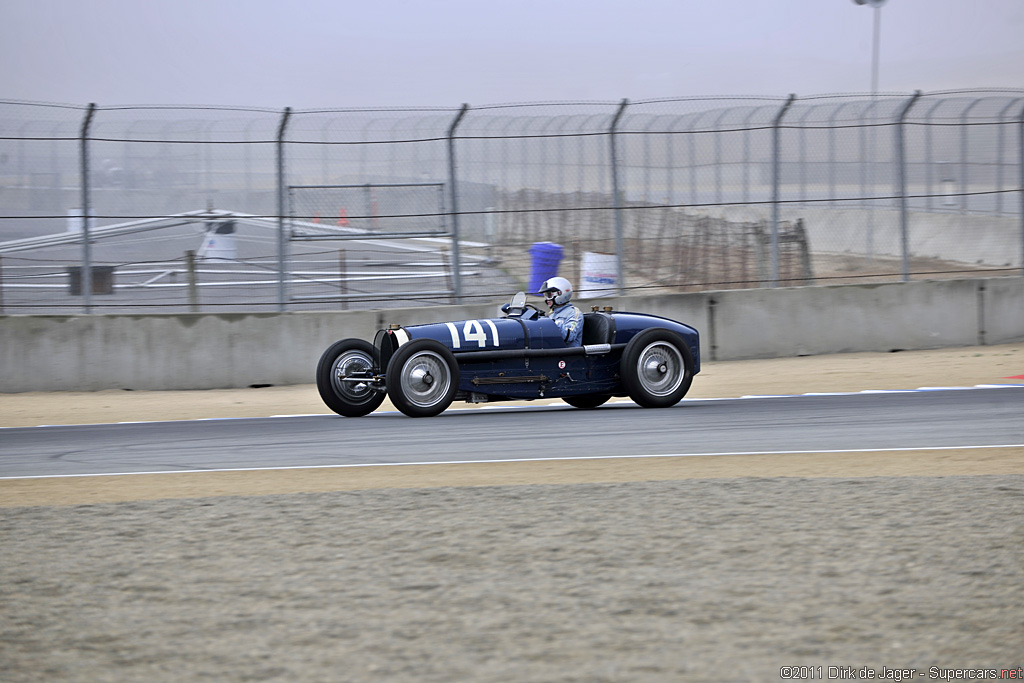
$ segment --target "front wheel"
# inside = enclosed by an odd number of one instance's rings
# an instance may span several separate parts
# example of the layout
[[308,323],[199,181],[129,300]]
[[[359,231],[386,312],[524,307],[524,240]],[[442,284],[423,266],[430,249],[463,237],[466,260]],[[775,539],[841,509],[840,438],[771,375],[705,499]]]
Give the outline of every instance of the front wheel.
[[670,330],[657,328],[650,328],[639,333],[630,340],[623,353],[620,366],[620,375],[630,398],[639,405],[650,408],[667,407],[674,405],[687,393],[692,381],[693,357],[688,347],[680,335]]
[[327,349],[319,360],[316,373],[318,390],[324,403],[338,414],[349,417],[359,417],[370,413],[381,405],[385,397],[384,393],[373,388],[369,384],[348,379],[351,376],[374,371],[374,346],[367,341],[356,339],[346,339],[337,342]]
[[452,352],[441,343],[431,339],[416,339],[403,344],[390,359],[386,375],[386,386],[392,402],[400,411],[411,417],[431,417],[443,412],[452,402],[459,385],[460,374],[458,364]]

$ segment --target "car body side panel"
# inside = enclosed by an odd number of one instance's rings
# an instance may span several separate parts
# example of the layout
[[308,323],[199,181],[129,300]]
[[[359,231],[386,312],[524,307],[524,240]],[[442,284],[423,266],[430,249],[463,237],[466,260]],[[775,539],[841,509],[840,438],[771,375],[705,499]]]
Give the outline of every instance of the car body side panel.
[[525,329],[518,319],[510,318],[496,318],[498,319],[467,320],[403,327],[411,339],[428,338],[441,342],[455,353],[488,349],[513,349],[526,347]]
[[[584,354],[581,348],[566,348],[558,326],[549,318],[523,319],[515,317],[456,321],[401,327],[409,339],[430,338],[450,348],[459,362],[461,372],[460,391],[496,398],[522,399],[590,394],[626,395],[618,372],[623,347],[640,331],[654,327],[673,330],[683,337],[694,358],[694,374],[699,371],[699,335],[694,328],[666,318],[639,313],[614,312],[615,334],[613,350],[598,354]],[[567,349],[566,355],[558,354],[557,349]],[[471,352],[502,352],[475,355]]]
[[615,312],[616,330],[615,343],[627,343],[639,332],[654,327],[669,329],[681,335],[686,343],[693,357],[694,365],[693,374],[697,374],[700,369],[699,333],[695,328],[670,319],[648,314],[624,312]]
[[531,344],[530,348],[543,348],[547,349],[556,348],[564,348],[566,345],[560,329],[553,319],[546,317],[537,319],[525,321],[530,333]]

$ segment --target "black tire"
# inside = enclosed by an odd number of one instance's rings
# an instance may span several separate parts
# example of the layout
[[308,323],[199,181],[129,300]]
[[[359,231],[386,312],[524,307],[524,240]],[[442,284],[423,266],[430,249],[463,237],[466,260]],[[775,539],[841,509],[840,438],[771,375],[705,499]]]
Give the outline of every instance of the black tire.
[[431,417],[443,412],[452,402],[459,386],[460,374],[458,364],[452,352],[441,343],[431,339],[416,339],[403,344],[390,359],[386,375],[386,387],[392,402],[400,411],[411,417]]
[[374,346],[368,342],[358,339],[345,339],[335,343],[324,352],[318,363],[316,375],[318,389],[324,403],[335,412],[346,417],[360,417],[372,412],[382,404],[385,394],[364,384],[341,381],[339,376],[355,371],[374,370]]
[[679,402],[687,392],[692,382],[693,359],[690,350],[680,335],[670,330],[658,328],[650,328],[639,333],[627,344],[620,362],[620,376],[630,398],[639,405],[650,408],[669,407]]
[[585,395],[575,395],[562,397],[563,401],[572,406],[579,409],[594,409],[606,403],[611,397],[611,395],[593,394],[587,394]]

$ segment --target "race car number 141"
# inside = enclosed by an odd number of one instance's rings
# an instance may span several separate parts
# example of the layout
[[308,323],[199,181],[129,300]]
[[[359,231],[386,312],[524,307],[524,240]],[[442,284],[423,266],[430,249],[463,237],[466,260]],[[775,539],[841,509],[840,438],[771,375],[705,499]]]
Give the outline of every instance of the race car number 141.
[[[445,323],[451,334],[453,349],[462,349],[462,344],[471,345],[475,342],[479,348],[487,347],[487,336],[479,320],[466,320],[462,328],[461,334],[455,323],[449,322]],[[493,346],[498,347],[500,343],[497,328],[491,320],[485,320],[482,322],[489,327]]]

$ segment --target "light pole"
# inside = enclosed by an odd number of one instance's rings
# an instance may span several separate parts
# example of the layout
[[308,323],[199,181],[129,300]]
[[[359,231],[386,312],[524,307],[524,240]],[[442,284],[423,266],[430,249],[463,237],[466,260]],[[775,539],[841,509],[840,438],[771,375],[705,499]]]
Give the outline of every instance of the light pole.
[[888,0],[852,0],[856,5],[866,5],[874,8],[872,59],[871,91],[873,96],[877,93],[878,87],[878,71],[880,40],[881,9]]
[[[871,160],[868,166],[868,178],[871,188],[871,195],[875,193],[875,178],[874,167],[876,154],[875,143],[874,119],[877,114],[876,110],[878,86],[881,16],[881,8],[888,0],[853,0],[854,4],[871,6],[874,10],[872,54],[871,91],[871,126],[868,137]],[[873,260],[874,246],[873,242],[874,224],[874,203],[872,202],[869,209],[866,249],[869,261]]]

